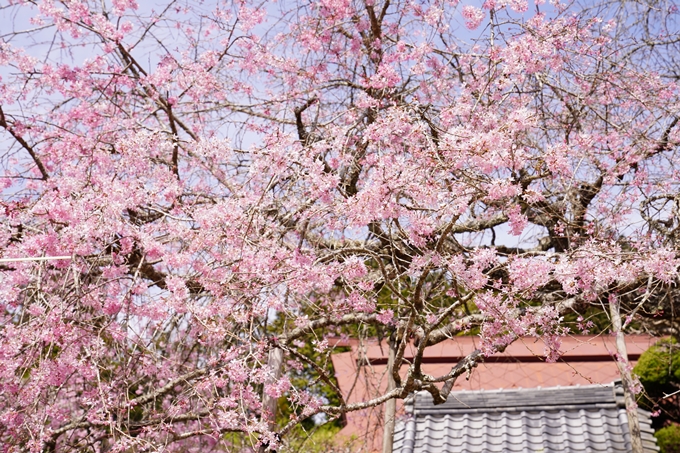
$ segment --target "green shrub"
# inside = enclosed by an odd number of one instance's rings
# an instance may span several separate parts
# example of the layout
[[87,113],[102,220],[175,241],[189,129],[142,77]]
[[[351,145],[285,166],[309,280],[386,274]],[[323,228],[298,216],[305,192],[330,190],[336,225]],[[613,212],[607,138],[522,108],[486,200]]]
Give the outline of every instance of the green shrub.
[[667,386],[673,382],[680,383],[680,347],[674,339],[670,339],[660,341],[643,353],[634,369],[634,373],[638,376],[641,382],[647,391],[654,393],[654,390],[659,389],[667,390]]
[[671,423],[680,423],[680,398],[676,392],[680,387],[680,345],[675,338],[669,338],[657,342],[641,355],[633,371],[639,378],[645,390],[643,394],[639,396],[638,402],[641,407],[652,412],[660,414],[652,419],[652,427],[657,430]]
[[655,436],[661,453],[680,453],[680,425],[673,425],[659,429],[655,434]]

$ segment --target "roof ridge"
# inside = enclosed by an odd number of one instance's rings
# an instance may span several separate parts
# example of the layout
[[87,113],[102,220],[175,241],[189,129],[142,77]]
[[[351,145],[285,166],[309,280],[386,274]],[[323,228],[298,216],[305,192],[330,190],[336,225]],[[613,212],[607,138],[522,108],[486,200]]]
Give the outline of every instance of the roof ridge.
[[[583,385],[579,384],[573,385],[568,385],[564,386],[560,385],[549,387],[544,387],[540,386],[523,388],[525,387],[491,389],[484,389],[476,390],[462,389],[451,393],[451,395],[456,394],[467,394],[482,393],[486,394],[499,393],[522,392],[545,391],[561,390],[577,388],[582,389],[593,389],[616,388],[616,381],[606,384],[597,384]],[[418,394],[429,394],[429,392],[424,390],[422,391],[416,393]]]

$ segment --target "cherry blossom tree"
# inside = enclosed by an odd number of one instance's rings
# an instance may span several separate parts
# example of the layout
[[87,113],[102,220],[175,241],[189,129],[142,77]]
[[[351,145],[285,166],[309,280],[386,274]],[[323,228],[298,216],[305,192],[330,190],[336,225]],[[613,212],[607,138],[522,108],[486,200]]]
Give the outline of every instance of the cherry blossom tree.
[[[639,35],[643,22],[624,21],[610,9],[517,0],[458,1],[322,0],[313,2],[171,1],[158,5],[127,0],[6,0],[0,7],[0,131],[2,203],[0,290],[0,445],[3,451],[273,451],[284,447],[294,427],[318,413],[329,419],[426,390],[444,402],[456,378],[521,336],[543,337],[547,360],[557,360],[565,314],[583,315],[591,306],[606,308],[619,338],[630,325],[673,334],[680,196],[677,69],[671,49],[678,39],[674,9],[657,2],[647,10],[664,18],[662,29]],[[389,336],[392,386],[383,393],[359,403],[331,402],[309,384],[295,385],[295,374],[309,369],[317,382],[338,390],[332,375],[319,359],[331,353],[330,338],[379,331]],[[426,375],[420,367],[425,348],[468,331],[479,332],[482,346],[442,377]],[[624,353],[619,360],[631,406],[634,385]],[[276,418],[277,401],[286,401],[290,417]],[[403,359],[408,344],[418,349],[413,362]],[[587,330],[589,320],[580,316],[574,330]]]

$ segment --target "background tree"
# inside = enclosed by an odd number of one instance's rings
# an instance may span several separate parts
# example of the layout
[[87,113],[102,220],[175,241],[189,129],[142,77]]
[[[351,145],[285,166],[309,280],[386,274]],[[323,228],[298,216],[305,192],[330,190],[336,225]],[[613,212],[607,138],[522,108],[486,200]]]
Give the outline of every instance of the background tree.
[[[557,359],[564,313],[586,313],[594,306],[612,314],[619,336],[633,319],[640,328],[673,333],[678,229],[678,94],[673,69],[676,11],[661,4],[649,5],[648,12],[663,19],[664,29],[637,36],[644,22],[615,22],[616,10],[592,10],[573,5],[487,0],[483,5],[441,1],[175,2],[154,6],[126,1],[5,1],[0,50],[0,127],[2,131],[2,260],[0,295],[0,443],[6,451],[275,450],[301,422],[323,412],[329,420],[424,389],[443,402],[458,376],[522,335],[543,337],[548,360]],[[335,385],[328,369],[308,357],[309,348],[326,354],[331,336],[372,330],[391,338],[393,389],[360,404],[333,401],[294,377],[312,368],[322,386]],[[424,348],[471,329],[479,329],[482,346],[444,376],[427,376],[420,367]],[[284,397],[290,420],[277,423],[270,402]],[[413,362],[403,360],[408,343],[418,348]]]

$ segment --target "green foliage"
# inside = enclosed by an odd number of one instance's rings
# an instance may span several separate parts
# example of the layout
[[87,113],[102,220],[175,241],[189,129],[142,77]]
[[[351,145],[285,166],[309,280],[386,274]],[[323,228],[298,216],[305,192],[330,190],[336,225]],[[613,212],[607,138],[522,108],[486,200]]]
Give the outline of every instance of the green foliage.
[[680,348],[675,339],[668,339],[659,341],[642,354],[634,370],[648,393],[655,394],[661,391],[666,391],[671,383],[680,383]]
[[[314,345],[307,343],[297,349],[297,353],[309,359],[299,370],[289,370],[289,377],[292,385],[298,389],[304,389],[322,397],[331,405],[337,405],[341,404],[341,398],[330,383],[321,378],[320,369],[337,387],[337,382],[335,378],[335,373],[330,354],[349,351],[349,347],[337,347],[322,353],[317,351]],[[281,397],[278,402],[278,409],[277,420],[281,426],[288,422],[293,413],[299,414],[300,409],[291,405],[289,399]],[[344,425],[344,419],[335,419],[323,425],[327,431],[331,427],[339,429]],[[314,420],[310,417],[302,421],[301,425],[304,430],[311,430],[315,428]],[[315,363],[318,368],[310,363]],[[320,339],[324,336],[320,334]]]
[[591,334],[600,334],[604,332],[608,332],[611,324],[608,314],[599,307],[591,306],[577,312],[572,312],[566,313],[563,317],[563,325],[570,328],[571,332],[575,334],[580,334],[584,333]]
[[658,412],[659,416],[654,418],[652,425],[656,430],[670,422],[680,422],[680,406],[677,391],[680,387],[680,347],[675,338],[659,341],[642,354],[633,371],[638,377],[645,390],[639,402],[642,407],[651,411]]
[[327,423],[322,425],[316,426],[309,430],[301,426],[296,427],[289,439],[289,444],[280,450],[283,453],[339,453],[347,451],[351,451],[351,440],[338,441],[337,434],[341,428],[333,423]]
[[238,453],[256,450],[258,443],[258,439],[257,435],[251,433],[233,432],[228,432],[222,435],[222,440],[226,443],[227,447],[226,451],[229,453]]
[[680,453],[680,425],[671,425],[660,429],[655,434],[659,448],[660,446],[660,453]]
[[[356,451],[353,445],[357,439],[353,438],[338,438],[337,434],[342,428],[333,422],[313,426],[308,429],[302,424],[295,427],[286,437],[278,452],[283,453],[344,453]],[[259,440],[257,434],[238,432],[230,432],[222,434],[222,439],[227,445],[227,453],[239,453],[256,451]]]

